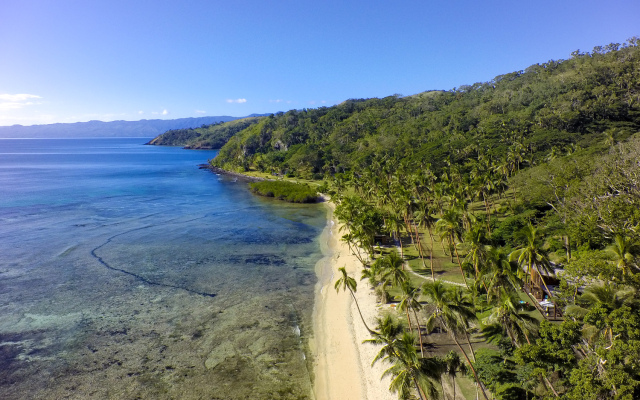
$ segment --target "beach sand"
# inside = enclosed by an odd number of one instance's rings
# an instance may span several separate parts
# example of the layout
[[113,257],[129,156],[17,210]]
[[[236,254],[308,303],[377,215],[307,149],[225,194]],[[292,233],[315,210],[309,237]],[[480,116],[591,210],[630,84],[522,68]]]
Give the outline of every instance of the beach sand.
[[314,355],[314,372],[315,378],[314,391],[316,400],[390,400],[398,398],[389,391],[390,377],[380,379],[388,365],[382,361],[371,367],[371,362],[380,349],[377,345],[361,343],[370,336],[359,315],[354,301],[348,291],[335,292],[334,285],[339,276],[338,268],[345,267],[348,274],[358,282],[356,297],[364,317],[370,327],[375,329],[379,308],[375,294],[366,281],[360,281],[362,266],[355,256],[351,254],[347,244],[339,239],[345,232],[339,232],[340,225],[333,217],[333,203],[325,203],[329,209],[329,225],[323,234],[322,241],[323,250],[327,256],[317,264],[318,279],[314,311],[314,337],[309,344]]

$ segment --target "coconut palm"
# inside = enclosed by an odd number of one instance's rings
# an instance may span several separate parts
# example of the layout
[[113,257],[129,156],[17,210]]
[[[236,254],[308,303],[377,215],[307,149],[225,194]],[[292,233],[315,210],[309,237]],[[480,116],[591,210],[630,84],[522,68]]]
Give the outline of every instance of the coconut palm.
[[526,304],[522,303],[516,292],[500,288],[500,294],[489,315],[482,321],[484,325],[483,331],[490,342],[500,336],[507,336],[511,341],[514,346],[519,347],[525,342],[531,345],[530,336],[537,331],[538,320],[527,313]]
[[476,381],[480,387],[486,400],[489,400],[473,366],[473,364],[465,350],[463,349],[458,340],[458,335],[463,332],[465,333],[470,321],[475,319],[475,314],[469,304],[460,304],[460,296],[453,290],[447,289],[441,281],[426,282],[422,288],[423,294],[427,299],[429,306],[428,318],[426,323],[428,332],[432,330],[436,323],[446,330],[467,362],[471,370]]
[[424,358],[424,349],[418,316],[416,310],[420,310],[421,305],[418,299],[420,295],[420,290],[412,285],[410,281],[405,281],[400,285],[401,293],[400,302],[398,305],[398,309],[406,312],[407,319],[410,330],[412,326],[409,314],[409,311],[412,310],[414,315],[417,327],[417,332],[419,339],[421,354]]
[[453,400],[455,400],[456,396],[456,378],[459,372],[465,374],[467,370],[466,366],[459,356],[459,354],[454,351],[450,351],[443,359],[445,368],[445,371],[451,380],[453,389]]
[[640,252],[640,247],[631,238],[617,234],[614,239],[614,243],[606,249],[615,256],[616,265],[621,269],[624,275],[632,275],[634,274],[633,270],[638,268],[636,261],[637,257]]
[[341,273],[341,276],[335,283],[334,287],[339,294],[340,289],[345,290],[349,290],[360,314],[362,321],[366,328],[371,334],[376,333],[368,327],[362,314],[358,303],[354,293],[357,289],[357,284],[354,278],[349,277],[344,266],[338,269]]
[[435,210],[432,207],[428,201],[424,200],[417,203],[417,210],[414,215],[419,227],[427,228],[430,236],[431,241],[430,252],[430,262],[431,276],[435,281],[434,270],[434,253],[433,249],[434,241],[433,231],[435,224],[436,220],[432,215]]
[[487,284],[487,300],[491,301],[495,298],[499,297],[501,289],[518,291],[521,287],[521,281],[518,277],[518,268],[515,263],[509,261],[509,256],[503,248],[491,247],[487,249],[485,267],[486,271],[482,278]]
[[364,343],[370,343],[383,346],[382,347],[372,362],[372,366],[379,360],[394,355],[396,351],[394,347],[396,338],[404,331],[400,324],[396,322],[390,314],[388,314],[382,318],[377,318],[377,331],[372,335],[373,337],[364,341]]
[[457,249],[457,242],[461,240],[462,235],[462,231],[460,223],[460,215],[454,210],[447,210],[442,217],[436,222],[435,227],[440,236],[442,241],[447,241],[450,249],[451,262],[453,262],[453,258],[454,250],[457,259],[461,274],[463,278],[466,287],[469,288],[462,266]]
[[552,273],[553,271],[549,259],[547,251],[543,247],[544,243],[539,234],[539,230],[530,223],[523,229],[524,240],[524,244],[512,252],[509,256],[510,261],[516,260],[520,268],[526,267],[530,277],[531,282],[541,288],[540,282],[549,294],[551,293],[548,288],[540,271],[542,268],[545,272]]
[[391,379],[390,390],[398,395],[400,399],[407,399],[412,398],[412,392],[415,387],[419,395],[420,399],[437,399],[437,391],[432,380],[438,375],[438,371],[430,367],[432,360],[419,357],[414,345],[415,339],[411,333],[405,331],[401,336],[393,341],[392,348],[385,359],[393,365],[383,373],[383,377],[391,375]]

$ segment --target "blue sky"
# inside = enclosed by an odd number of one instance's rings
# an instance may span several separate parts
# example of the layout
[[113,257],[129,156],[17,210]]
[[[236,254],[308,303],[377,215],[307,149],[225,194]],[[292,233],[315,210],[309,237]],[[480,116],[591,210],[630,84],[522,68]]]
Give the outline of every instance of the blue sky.
[[215,0],[125,0],[3,0],[0,4],[0,125],[24,125],[95,120],[129,120],[226,115],[237,116],[333,105],[350,98],[382,97],[394,94],[409,95],[432,89],[446,89],[482,81],[552,59],[567,59],[574,50],[590,51],[594,46],[623,41],[632,36],[640,36],[640,2],[636,0],[563,0],[526,2],[462,0],[438,1],[397,1]]

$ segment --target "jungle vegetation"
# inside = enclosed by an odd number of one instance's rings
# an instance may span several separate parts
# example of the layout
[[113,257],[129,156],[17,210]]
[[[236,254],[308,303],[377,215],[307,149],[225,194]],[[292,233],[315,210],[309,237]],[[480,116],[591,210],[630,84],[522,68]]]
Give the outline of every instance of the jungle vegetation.
[[230,137],[256,123],[261,117],[250,117],[226,122],[220,122],[207,125],[203,125],[199,128],[177,129],[168,131],[150,141],[148,144],[154,145],[175,146],[181,146],[191,149],[218,149],[225,145]]
[[[259,171],[299,178],[325,179],[323,190],[330,194],[347,243],[363,265],[362,277],[349,277],[344,270],[335,288],[355,292],[358,283],[371,285],[381,302],[395,304],[395,310],[381,315],[376,325],[367,327],[380,352],[372,362],[386,360],[392,389],[402,399],[460,398],[461,378],[474,382],[479,397],[500,399],[629,400],[640,399],[640,39],[636,36],[623,44],[598,45],[590,52],[574,51],[568,60],[554,60],[495,77],[492,81],[406,96],[348,100],[336,106],[290,111],[262,118],[231,137],[211,163],[226,170]],[[556,317],[546,316],[536,292],[552,304]],[[380,236],[391,237],[392,246],[381,245]]]
[[[614,44],[597,48],[590,54],[575,52],[571,60],[557,62],[544,80],[536,81],[537,74],[548,74],[536,67],[507,78],[495,79],[491,88],[430,94],[435,98],[453,97],[447,108],[468,101],[465,111],[447,113],[449,123],[463,115],[476,121],[467,130],[450,129],[431,142],[408,144],[421,135],[352,135],[353,153],[338,163],[331,148],[322,153],[327,180],[346,241],[363,264],[363,276],[383,303],[394,303],[396,311],[381,315],[369,341],[381,347],[375,362],[387,359],[392,391],[402,398],[452,398],[462,375],[474,382],[479,398],[595,400],[640,398],[640,159],[638,39],[632,39],[624,46]],[[492,113],[476,114],[509,91],[514,98],[529,94],[532,102],[508,101]],[[290,175],[303,173],[286,156],[280,159]],[[381,246],[375,243],[382,233],[392,236],[395,246]],[[372,144],[386,139],[394,146],[369,153]],[[485,102],[477,99],[483,91],[493,92]],[[404,100],[395,96],[392,111]],[[606,97],[606,108],[596,105]]]

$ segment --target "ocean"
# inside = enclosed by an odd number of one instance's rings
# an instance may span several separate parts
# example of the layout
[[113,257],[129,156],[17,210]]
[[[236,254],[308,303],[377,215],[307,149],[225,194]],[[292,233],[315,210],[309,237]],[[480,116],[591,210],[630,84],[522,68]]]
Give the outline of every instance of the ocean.
[[325,206],[289,204],[251,195],[244,182],[197,168],[215,156],[217,152],[142,145],[149,139],[120,138],[116,139],[0,139],[0,399],[312,399],[312,372],[307,340],[311,334],[316,264],[322,257],[319,237],[327,223]]

